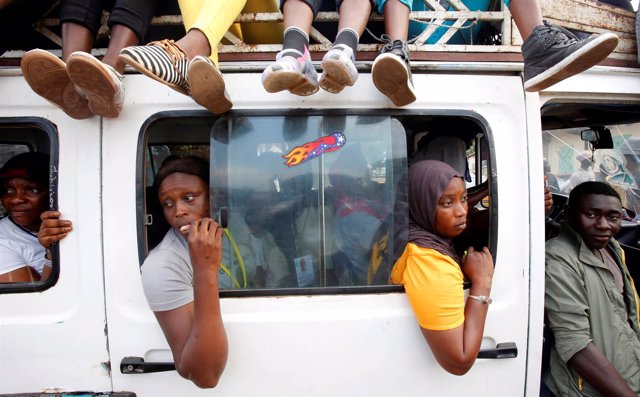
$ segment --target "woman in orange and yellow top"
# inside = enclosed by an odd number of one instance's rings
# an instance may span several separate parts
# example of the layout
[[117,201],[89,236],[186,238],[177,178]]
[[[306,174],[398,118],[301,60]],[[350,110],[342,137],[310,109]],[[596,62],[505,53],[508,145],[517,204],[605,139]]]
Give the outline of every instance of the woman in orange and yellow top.
[[[454,248],[452,239],[461,234],[465,228],[468,208],[464,177],[448,165],[439,161],[425,160],[412,165],[409,170],[409,207],[410,211],[409,242],[402,255],[393,268],[391,278],[393,283],[403,284],[423,334],[439,364],[448,372],[461,376],[471,368],[479,351],[487,314],[493,274],[493,260],[488,248],[484,247],[482,251],[477,251],[471,246],[462,258]],[[464,275],[470,280],[472,285],[466,300],[463,288]]]

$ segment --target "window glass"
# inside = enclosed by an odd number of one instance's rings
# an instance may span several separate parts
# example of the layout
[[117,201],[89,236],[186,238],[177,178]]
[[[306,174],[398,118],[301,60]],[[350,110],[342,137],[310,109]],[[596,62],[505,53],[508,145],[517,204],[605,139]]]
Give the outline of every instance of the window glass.
[[224,256],[230,264],[228,274],[219,281],[224,288],[285,288],[376,285],[387,284],[393,249],[393,210],[397,182],[406,171],[406,167],[393,168],[393,144],[404,146],[400,152],[406,156],[402,126],[390,117],[350,116],[335,117],[319,116],[231,118],[220,119],[212,128],[212,149],[213,167],[212,192],[214,213],[224,207],[228,209],[230,243],[225,248]]

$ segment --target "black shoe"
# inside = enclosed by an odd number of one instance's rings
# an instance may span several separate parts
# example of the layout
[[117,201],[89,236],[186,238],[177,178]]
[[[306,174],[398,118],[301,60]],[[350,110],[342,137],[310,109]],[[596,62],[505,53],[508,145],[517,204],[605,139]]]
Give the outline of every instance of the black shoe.
[[607,33],[592,36],[585,40],[580,40],[573,34],[564,28],[551,25],[545,20],[543,25],[536,26],[522,46],[522,52],[524,60],[524,91],[533,92],[542,90],[565,79],[588,69],[607,57],[617,46],[618,38],[615,34]]
[[375,60],[372,67],[372,78],[377,89],[391,99],[396,106],[404,106],[410,104],[416,100],[410,67],[410,62],[407,44],[400,40],[392,41],[388,35],[382,35],[382,38],[386,43]]

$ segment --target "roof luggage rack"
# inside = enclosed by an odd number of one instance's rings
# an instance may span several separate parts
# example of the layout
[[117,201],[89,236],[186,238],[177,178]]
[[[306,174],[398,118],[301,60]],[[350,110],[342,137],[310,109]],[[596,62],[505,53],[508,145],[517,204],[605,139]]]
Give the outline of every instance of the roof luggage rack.
[[[418,35],[409,44],[412,60],[423,61],[476,62],[522,62],[520,50],[522,39],[508,10],[500,0],[484,0],[489,11],[472,11],[460,0],[424,0],[414,4],[414,10],[411,14],[411,30]],[[613,32],[620,37],[618,48],[601,64],[615,66],[638,67],[637,56],[634,12],[592,0],[540,0],[543,17],[553,24],[588,33]],[[220,62],[270,61],[281,48],[282,16],[279,11],[263,12],[246,12],[246,7],[236,20],[240,27],[234,34],[230,30],[218,47]],[[314,60],[319,60],[330,47],[335,34],[338,17],[337,12],[319,12],[312,28],[310,51]],[[153,18],[149,34],[152,40],[167,38],[179,38],[184,32],[178,8],[158,11],[162,14]],[[369,34],[365,33],[358,48],[358,60],[373,61],[380,45],[374,38],[383,33],[383,16],[373,12],[368,28]],[[50,13],[33,25],[33,29],[50,41],[50,48],[44,48],[60,54],[61,42],[57,6]],[[108,15],[105,11],[97,44],[92,53],[97,56],[103,55],[106,49],[99,46],[107,41],[108,31],[106,24]],[[17,65],[24,51],[13,49],[0,55],[0,65]],[[479,4],[483,0],[466,0],[466,4]]]

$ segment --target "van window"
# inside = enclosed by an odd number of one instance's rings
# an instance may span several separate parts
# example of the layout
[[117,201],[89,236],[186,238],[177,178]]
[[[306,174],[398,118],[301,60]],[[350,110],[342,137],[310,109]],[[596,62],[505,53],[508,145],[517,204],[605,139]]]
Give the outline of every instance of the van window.
[[[211,218],[229,220],[222,254],[224,268],[219,277],[220,288],[228,297],[249,290],[263,294],[374,292],[399,289],[389,284],[389,275],[395,259],[405,249],[408,208],[406,190],[408,163],[421,158],[428,142],[449,128],[453,131],[463,131],[457,156],[470,187],[488,180],[490,165],[489,156],[481,150],[487,135],[478,122],[467,118],[449,116],[431,117],[419,115],[324,115],[278,115],[232,112],[230,116],[215,118],[210,116],[160,117],[149,124],[144,151],[139,157],[144,160],[144,181],[145,213],[140,217],[146,224],[141,229],[141,264],[149,250],[159,243],[168,229],[153,190],[153,181],[163,159],[172,154],[193,154],[209,159],[211,168],[210,185]],[[487,223],[477,232],[480,241],[488,242],[488,227]],[[487,207],[478,206],[478,211],[490,211]]]
[[[14,194],[29,190],[29,207],[37,206],[43,210],[57,209],[57,153],[51,149],[57,147],[56,130],[52,124],[44,120],[36,118],[21,119],[9,118],[0,118],[0,169],[14,157],[26,153],[38,153],[49,156],[40,158],[49,161],[42,164],[43,182],[28,181],[28,185],[14,185],[15,181],[5,178],[0,188],[0,259],[0,274],[20,272],[26,269],[28,273],[21,273],[18,278],[25,281],[11,282],[4,279],[0,284],[0,293],[30,292],[43,290],[55,284],[59,271],[59,257],[57,247],[53,248],[53,260],[51,266],[51,275],[46,279],[39,280],[45,267],[44,248],[38,244],[36,226],[29,224],[32,214],[12,216],[12,211],[20,211],[25,205],[22,201],[14,199]],[[39,221],[39,212],[34,221]]]

